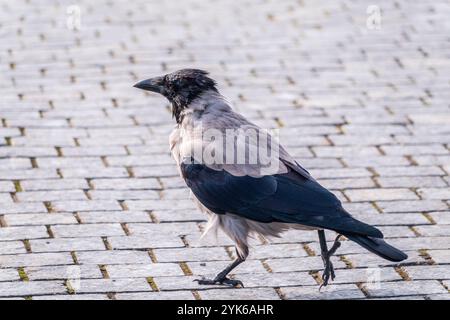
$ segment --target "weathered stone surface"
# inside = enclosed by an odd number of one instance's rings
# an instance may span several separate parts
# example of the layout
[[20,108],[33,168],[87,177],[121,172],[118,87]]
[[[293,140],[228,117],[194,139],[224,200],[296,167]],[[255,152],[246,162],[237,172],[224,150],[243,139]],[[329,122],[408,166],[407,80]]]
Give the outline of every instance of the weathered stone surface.
[[[349,3],[340,0],[317,5],[312,1],[248,1],[244,4],[223,0],[211,3],[188,0],[174,3],[170,1],[96,2],[95,7],[85,0],[70,4],[44,0],[5,4],[0,12],[0,22],[14,32],[2,32],[0,47],[0,207],[0,299],[210,299],[448,299],[450,251],[450,172],[449,105],[448,20],[441,2]],[[336,282],[319,292],[315,277],[324,270],[316,231],[291,230],[276,239],[252,238],[249,258],[231,274],[245,283],[246,289],[201,286],[191,281],[203,275],[213,277],[236,257],[233,242],[220,231],[216,241],[211,233],[200,239],[207,216],[196,208],[169,152],[168,137],[174,125],[167,102],[157,95],[148,94],[131,87],[138,80],[188,67],[207,69],[234,108],[259,125],[274,132],[285,147],[320,183],[332,190],[354,217],[381,229],[389,243],[407,252],[409,259],[397,264],[378,257],[351,241],[344,241],[332,260],[336,269]],[[81,8],[81,29],[76,31],[70,28],[69,4]],[[381,25],[373,25],[367,6],[377,5],[381,13]],[[325,232],[329,247],[337,235]],[[366,289],[357,286],[366,282]]]

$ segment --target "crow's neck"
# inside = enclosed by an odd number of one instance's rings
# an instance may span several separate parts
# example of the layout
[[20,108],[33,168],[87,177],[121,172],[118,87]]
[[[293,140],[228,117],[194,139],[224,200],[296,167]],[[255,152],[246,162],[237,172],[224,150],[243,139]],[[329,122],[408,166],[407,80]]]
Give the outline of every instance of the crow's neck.
[[195,122],[202,121],[204,115],[212,112],[216,112],[218,113],[226,110],[230,110],[230,108],[224,97],[218,92],[213,90],[207,90],[195,99],[186,107],[180,110],[178,117],[175,115],[178,124],[185,124]]

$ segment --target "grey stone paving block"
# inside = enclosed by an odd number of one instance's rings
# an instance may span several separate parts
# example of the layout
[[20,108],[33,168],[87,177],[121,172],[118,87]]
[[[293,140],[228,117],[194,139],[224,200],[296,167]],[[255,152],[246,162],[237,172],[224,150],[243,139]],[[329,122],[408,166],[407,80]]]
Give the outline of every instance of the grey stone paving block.
[[158,200],[129,200],[125,202],[127,206],[130,210],[191,210],[195,209],[198,210],[192,200],[176,200],[178,201],[160,199]]
[[0,193],[0,202],[5,203],[12,203],[13,201],[11,196],[10,193]]
[[16,191],[13,183],[9,181],[0,181],[0,192],[14,192]]
[[[302,164],[302,166],[306,167],[311,170],[316,169],[322,168],[326,169],[333,168],[342,168],[344,167],[342,163],[337,159],[333,158],[304,158],[295,156],[298,162]],[[289,152],[291,152],[289,148],[287,148]]]
[[116,293],[116,300],[151,300],[149,301],[156,300],[193,300],[195,299],[193,295],[190,291],[167,291],[163,292],[148,292],[126,293]]
[[83,223],[115,223],[113,222],[121,223],[142,222],[146,222],[148,223],[152,222],[150,217],[147,212],[137,211],[113,211],[97,212],[80,212],[78,215]]
[[408,237],[413,237],[416,235],[415,234],[409,227],[405,226],[379,226],[378,228],[383,234],[385,238],[389,238]]
[[186,183],[185,182],[181,177],[177,176],[178,177],[170,177],[162,178],[160,179],[161,183],[165,190],[166,189],[178,188],[182,188],[186,187]]
[[167,165],[161,166],[160,164],[160,166],[138,167],[134,167],[133,170],[135,177],[140,178],[145,178],[166,177],[174,177],[179,176],[178,172],[175,166],[173,165]]
[[26,267],[24,270],[30,281],[37,280],[56,280],[75,279],[98,278],[102,278],[102,274],[98,266],[92,265],[71,265],[57,266],[51,265],[53,266],[35,267]]
[[181,210],[156,210],[152,211],[153,215],[161,222],[177,222],[202,221],[206,221],[207,215],[201,212],[197,209],[185,210],[179,209]]
[[413,159],[420,165],[444,165],[448,164],[450,157],[450,155],[413,155]]
[[62,175],[65,178],[128,178],[129,174],[125,168],[118,167],[110,168],[65,168],[61,169]]
[[196,222],[185,222],[181,223],[175,222],[173,223],[132,223],[128,224],[128,228],[132,235],[154,235],[159,233],[169,235],[175,235],[198,234],[200,237],[200,230]]
[[95,293],[120,292],[129,292],[152,291],[151,287],[147,282],[145,278],[133,278],[129,279],[82,279],[79,283],[71,281],[72,286],[77,294],[81,294],[86,293],[90,294]]
[[431,300],[450,300],[450,294],[448,293],[446,294],[442,294],[428,295],[427,298]]
[[117,200],[121,201],[126,200],[136,200],[155,199],[159,199],[160,197],[158,192],[153,190],[93,190],[88,192],[92,200]]
[[376,204],[380,207],[383,212],[394,212],[392,213],[401,212],[413,212],[434,211],[439,211],[448,209],[447,205],[443,201],[435,200],[408,200],[410,201],[402,200],[396,201],[377,201]]
[[16,128],[0,128],[0,137],[8,137],[19,136],[20,134],[20,130]]
[[442,263],[446,264],[450,263],[450,254],[448,250],[429,250],[428,252],[429,254],[435,262],[440,264]]
[[342,283],[352,283],[367,282],[371,282],[371,279],[375,279],[377,281],[381,281],[381,283],[388,281],[394,281],[403,279],[393,268],[389,267],[376,268],[350,269],[342,269],[336,272],[336,277],[333,282],[337,284]]
[[345,208],[353,215],[362,214],[371,215],[375,215],[379,213],[377,209],[370,203],[364,202],[357,202],[353,203],[351,202],[347,202],[349,203],[345,203]]
[[391,156],[379,155],[381,156],[359,157],[349,157],[345,156],[341,158],[350,168],[359,167],[374,167],[378,170],[385,166],[398,166],[405,167],[411,164],[406,157],[402,156]]
[[0,282],[7,281],[19,281],[20,279],[19,275],[18,270],[10,268],[2,268],[4,267],[0,268]]
[[9,147],[4,147],[0,148],[0,156],[3,157],[27,157],[48,156],[56,156],[57,152],[55,148],[45,147],[21,147],[7,146]]
[[389,189],[360,189],[346,190],[345,193],[350,199],[352,201],[382,201],[403,200],[408,199],[417,201],[418,197],[415,193],[408,189],[396,188],[391,188]]
[[445,174],[439,167],[431,166],[397,166],[395,167],[384,167],[376,168],[376,172],[381,176],[387,176],[385,177],[394,176],[410,176],[414,177],[421,176],[441,176]]
[[389,225],[415,225],[432,224],[423,214],[417,213],[410,213],[380,214],[359,214],[361,213],[354,214],[352,211],[352,215],[364,222],[369,224],[378,226]]
[[447,186],[443,188],[421,188],[417,190],[418,194],[424,199],[439,199],[446,200],[450,199],[450,190]]
[[[387,134],[391,134],[408,133],[408,130],[404,126],[400,125],[378,125],[356,124],[351,124],[343,126],[342,127],[346,134],[359,134],[363,135],[380,133]],[[390,153],[395,154],[394,151]]]
[[421,295],[414,295],[410,296],[395,296],[391,297],[373,298],[368,298],[368,300],[381,300],[385,301],[394,300],[396,301],[401,300],[407,300],[417,301],[426,300],[425,296]]
[[106,268],[111,279],[112,278],[142,278],[162,276],[183,276],[184,274],[181,268],[178,264],[174,263],[148,263],[144,264],[134,264],[112,265],[108,265]]
[[399,296],[418,295],[422,295],[426,292],[428,294],[436,294],[447,293],[447,291],[438,281],[432,280],[421,281],[419,280],[414,281],[385,282],[380,283],[380,288],[373,288],[369,287],[368,292],[371,297],[386,297]]
[[61,294],[66,293],[66,288],[64,285],[63,281],[38,281],[40,282],[33,281],[28,282],[0,282],[0,296],[4,297],[25,296],[29,296],[43,294]]
[[100,157],[77,157],[75,162],[73,158],[60,158],[62,157],[55,158],[51,158],[45,157],[47,158],[36,158],[37,163],[40,168],[81,168],[86,167],[93,168],[97,168],[101,169],[105,167]]
[[177,248],[184,247],[184,244],[181,238],[159,233],[153,233],[153,234],[130,236],[122,236],[118,237],[114,236],[109,237],[108,240],[111,245],[112,249],[135,249],[158,248]]
[[388,144],[394,142],[393,138],[389,136],[376,135],[366,136],[362,138],[356,135],[330,135],[329,138],[333,143],[334,145],[343,146],[353,146],[357,145],[368,146],[374,146],[382,144]]
[[184,248],[162,249],[155,249],[154,253],[158,262],[171,262],[194,261],[218,261],[216,260],[225,261],[232,261],[229,257],[224,248],[216,247],[212,247],[210,248]]
[[[271,259],[266,260],[265,262],[270,268],[274,273],[283,272],[308,271],[314,270],[318,270],[323,271],[324,267],[322,259],[320,256],[307,256],[309,257],[293,258]],[[346,268],[345,263],[339,260],[340,259],[336,257],[331,259],[335,269],[341,269]]]
[[341,179],[321,179],[319,180],[320,184],[327,188],[332,189],[336,189],[340,190],[345,189],[371,188],[376,187],[375,182],[371,179],[367,177],[368,178],[363,178]]
[[108,265],[118,264],[140,264],[151,263],[150,257],[148,253],[144,251],[120,250],[121,251],[113,250],[107,251],[92,251],[76,252],[79,264],[84,264]]
[[66,224],[77,224],[77,221],[73,215],[69,213],[40,213],[36,214],[8,214],[4,216],[5,221],[7,222],[8,226],[41,225]]
[[[170,148],[169,147],[165,142],[167,142],[162,139],[158,139],[157,136],[154,140],[155,144],[138,146],[139,145],[132,146],[128,146],[127,150],[128,149],[131,155],[139,155],[169,153]],[[155,143],[159,142],[162,144],[157,144]]]
[[[368,267],[398,266],[400,264],[398,262],[393,262],[386,260],[371,253],[367,253],[367,251],[361,253],[355,254],[346,254],[345,257],[355,268]],[[422,264],[426,263],[425,259],[419,255],[419,252],[415,251],[408,251],[411,250],[407,247],[398,247],[408,255],[408,258],[400,263],[401,264]]]
[[63,198],[67,200],[83,200],[87,199],[85,193],[81,190],[66,190],[62,191],[56,190],[50,191],[40,191],[20,192],[15,195],[19,201],[28,202],[35,202],[54,201]]
[[319,291],[317,287],[282,287],[281,291],[287,299],[292,300],[317,300],[340,299],[361,299],[366,297],[362,292],[356,285],[352,284],[346,284],[340,285],[332,283],[332,284],[328,286],[323,288]]
[[116,137],[113,139],[108,138],[110,137],[100,137],[98,138],[82,138],[78,139],[80,146],[84,147],[89,146],[103,145],[108,146],[119,146],[138,145],[142,145],[143,143],[142,139],[141,139],[137,137]]
[[281,244],[267,245],[253,246],[250,252],[249,258],[254,259],[281,258],[304,257],[308,255],[304,249],[303,249],[302,245],[298,243],[292,244]]
[[374,147],[360,147],[350,146],[346,147],[342,146],[332,146],[328,147],[314,147],[313,150],[315,154],[319,157],[334,157],[332,158],[346,156],[362,157],[375,156],[380,155],[379,151]]
[[185,188],[181,189],[171,189],[162,191],[161,196],[165,199],[171,199],[175,200],[184,199],[188,199],[190,196],[190,191],[188,188]]
[[140,190],[157,189],[161,189],[160,185],[156,179],[135,179],[129,178],[131,179],[95,179],[91,181],[96,190]]
[[33,296],[32,300],[75,300],[73,301],[79,300],[83,301],[102,300],[109,300],[108,296],[105,294],[68,294],[66,295],[49,295],[37,296]]
[[376,179],[382,187],[391,188],[407,188],[428,187],[445,187],[446,185],[445,181],[441,177],[435,176],[422,176],[418,177],[380,177]]
[[85,157],[92,156],[100,156],[121,155],[126,155],[127,153],[125,148],[120,146],[111,146],[107,147],[101,146],[93,146],[91,147],[63,147],[61,151],[63,155],[68,157],[81,156]]
[[29,180],[21,181],[20,184],[24,191],[32,191],[53,190],[69,190],[76,189],[80,190],[85,189],[89,189],[86,179],[52,179],[50,180]]
[[55,169],[32,169],[28,169],[6,170],[0,169],[0,175],[2,179],[13,180],[40,179],[44,179],[59,178],[59,177]]
[[13,267],[36,266],[45,266],[67,264],[72,264],[73,260],[70,253],[25,253],[27,254],[5,255],[0,255],[0,265],[3,267]]
[[450,237],[447,236],[443,237],[428,237],[406,238],[396,238],[398,239],[393,238],[389,240],[389,243],[397,247],[408,248],[409,250],[430,249],[450,248]]
[[100,237],[91,237],[87,238],[77,237],[78,238],[50,239],[38,239],[29,241],[31,248],[33,252],[53,252],[76,251],[105,250],[105,245]]
[[25,239],[44,238],[48,238],[47,230],[45,226],[24,226],[22,227],[14,227],[0,228],[0,241],[9,240],[21,240]]
[[52,201],[52,207],[55,211],[62,212],[70,212],[91,211],[118,211],[122,209],[118,201],[110,200],[94,200],[96,201],[90,200],[92,201]]
[[449,152],[444,146],[437,144],[434,145],[430,144],[429,145],[411,146],[382,146],[383,151],[388,155],[432,155],[448,154]]
[[3,241],[1,242],[0,243],[0,255],[5,254],[9,254],[26,253],[26,250],[23,242],[21,241]]
[[416,229],[422,236],[445,236],[450,235],[450,225],[430,225],[428,226],[417,226]]
[[414,280],[432,280],[436,279],[439,280],[446,279],[450,279],[449,268],[447,265],[426,265],[422,266],[406,266],[405,269],[408,275]]
[[152,155],[146,156],[142,155],[136,156],[120,156],[116,157],[112,156],[107,158],[108,163],[112,166],[148,166],[149,164],[154,165],[170,165],[174,164],[174,160],[167,154],[163,155]]
[[221,289],[203,290],[199,292],[200,296],[203,300],[279,300],[280,298],[275,290],[271,288],[253,288],[249,289],[245,288],[240,288],[238,289]]
[[450,224],[450,211],[446,212],[433,212],[428,214],[432,217],[432,219],[435,221],[439,224]]
[[285,146],[287,147],[292,146],[292,147],[305,146],[328,146],[329,142],[324,138],[326,137],[318,136],[307,136],[297,137],[299,136],[294,137],[287,135],[283,129],[281,132],[280,130],[280,136],[278,140]]
[[52,227],[53,232],[56,237],[64,238],[65,237],[77,237],[81,235],[84,237],[90,237],[113,236],[117,236],[126,235],[120,224],[116,223],[100,223],[98,224],[69,225],[56,225]]
[[46,208],[43,203],[0,203],[0,210],[3,214],[28,213],[46,213],[48,212]]
[[0,168],[2,168],[2,170],[6,170],[11,169],[9,170],[26,169],[31,169],[32,167],[31,162],[29,159],[21,158],[9,159],[11,158],[8,158],[4,159],[0,159]]
[[369,177],[372,175],[367,169],[363,168],[343,168],[341,169],[325,169],[317,170],[319,169],[310,170],[311,175],[315,177],[316,179],[329,178],[348,178],[365,177]]

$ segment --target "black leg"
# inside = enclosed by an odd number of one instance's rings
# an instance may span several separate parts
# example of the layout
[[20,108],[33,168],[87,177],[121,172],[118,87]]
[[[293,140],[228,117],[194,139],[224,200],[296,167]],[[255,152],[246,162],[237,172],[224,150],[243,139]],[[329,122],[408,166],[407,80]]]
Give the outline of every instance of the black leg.
[[335,274],[333,265],[331,261],[331,257],[341,245],[339,241],[341,235],[337,236],[330,250],[328,250],[324,230],[319,230],[318,232],[319,236],[319,240],[321,249],[321,255],[324,265],[324,272],[322,276],[323,283],[321,285],[319,290],[324,286],[328,285],[330,278],[333,280],[335,279]]
[[213,279],[207,279],[203,277],[201,278],[203,279],[195,279],[199,284],[204,285],[211,285],[220,284],[229,285],[235,287],[239,286],[244,287],[242,281],[228,278],[227,275],[235,268],[245,260],[238,255],[238,257],[222,271]]

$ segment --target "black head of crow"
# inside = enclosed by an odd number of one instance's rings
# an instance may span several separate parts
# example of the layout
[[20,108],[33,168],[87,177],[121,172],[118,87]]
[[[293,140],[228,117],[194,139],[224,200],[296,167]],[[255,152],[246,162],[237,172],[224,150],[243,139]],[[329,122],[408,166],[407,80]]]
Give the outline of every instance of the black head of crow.
[[162,76],[156,77],[141,81],[133,86],[137,88],[158,93],[166,97],[171,102],[173,115],[178,123],[181,121],[181,112],[188,107],[190,103],[204,92],[210,90],[217,92],[216,82],[207,76],[208,72],[198,69],[184,69]]
[[[407,258],[406,254],[386,243],[380,230],[354,218],[345,210],[337,197],[321,185],[278,143],[272,143],[266,151],[276,151],[274,171],[267,173],[259,163],[210,163],[201,159],[193,158],[191,152],[193,144],[207,150],[211,145],[211,141],[203,139],[206,132],[211,129],[221,133],[231,129],[251,129],[258,132],[264,131],[233,110],[230,104],[217,90],[215,82],[207,76],[207,72],[194,69],[184,69],[163,76],[141,81],[134,87],[162,94],[172,103],[173,114],[178,124],[170,136],[170,145],[173,156],[178,165],[181,176],[191,190],[195,200],[201,209],[209,213],[210,220],[206,231],[220,228],[236,243],[237,259],[213,279],[200,279],[199,284],[213,284],[242,285],[241,281],[228,278],[227,274],[234,268],[245,260],[249,252],[248,238],[252,235],[259,235],[265,237],[276,237],[288,229],[313,230],[318,231],[321,256],[324,263],[323,285],[327,285],[330,279],[334,278],[335,272],[330,258],[340,245],[339,239],[342,235],[381,257],[391,261],[401,261]],[[255,150],[259,148],[258,139],[250,139],[242,133],[239,138],[226,146],[233,150]],[[331,248],[328,249],[324,230],[334,230],[338,235]],[[216,147],[223,148],[224,144],[217,142]]]

